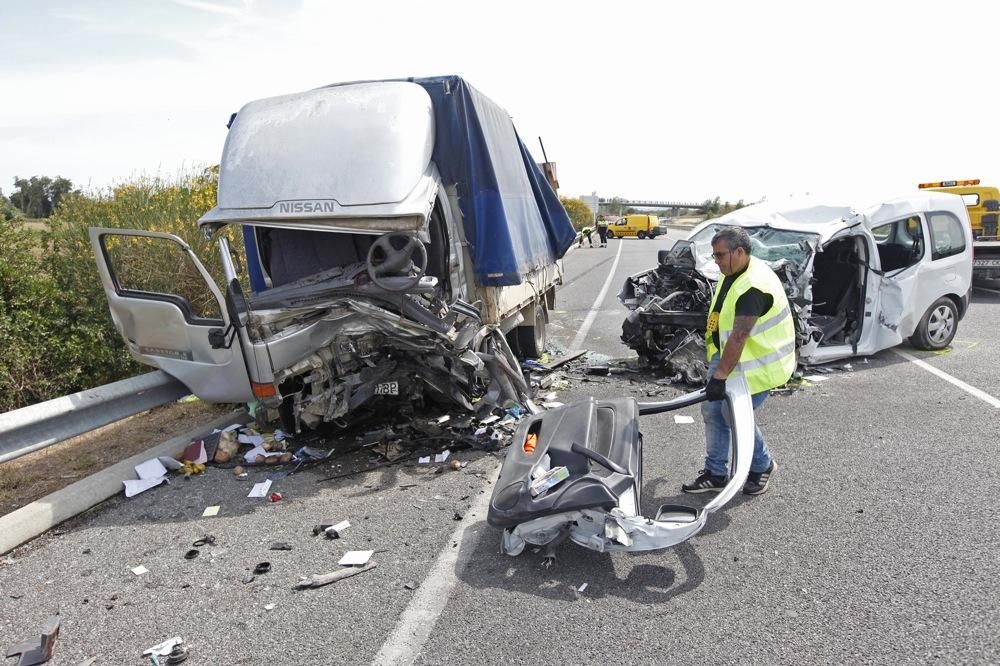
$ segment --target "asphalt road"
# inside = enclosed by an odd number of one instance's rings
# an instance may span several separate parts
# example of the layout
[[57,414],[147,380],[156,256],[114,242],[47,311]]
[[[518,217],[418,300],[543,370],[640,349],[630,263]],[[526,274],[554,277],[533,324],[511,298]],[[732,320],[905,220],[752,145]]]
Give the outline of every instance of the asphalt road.
[[[275,505],[244,497],[263,470],[242,481],[223,470],[105,504],[0,560],[0,647],[35,635],[46,615],[59,610],[63,624],[54,664],[75,664],[97,655],[99,663],[139,663],[142,650],[176,634],[186,638],[195,664],[256,664],[385,663],[559,663],[995,663],[1000,661],[1000,562],[995,499],[1000,491],[997,426],[999,410],[890,350],[789,395],[772,396],[757,414],[779,464],[770,493],[748,501],[739,496],[694,539],[673,549],[640,555],[598,554],[567,543],[550,569],[530,550],[515,559],[498,553],[499,532],[485,524],[482,510],[499,458],[483,453],[462,453],[468,468],[437,474],[425,466],[394,467],[330,482],[316,482],[331,469],[281,478],[274,484],[287,498]],[[596,358],[628,356],[618,337],[625,312],[615,296],[628,274],[649,268],[671,240],[628,240],[572,251],[549,333],[553,347],[568,347],[590,321],[583,344]],[[696,408],[685,409],[696,423],[678,426],[669,415],[645,417],[644,509],[653,514],[660,503],[703,502],[678,491],[701,467],[703,428]],[[996,330],[1000,292],[979,291],[951,350],[940,355],[900,349],[974,387],[1000,398]],[[584,396],[673,395],[679,391],[642,377],[587,378],[571,371],[561,402]],[[326,588],[292,592],[298,576],[335,570],[339,557],[349,549],[376,549],[377,568]],[[312,525],[323,518],[349,519],[353,525],[338,542],[310,536]],[[193,561],[181,558],[193,540],[208,532],[218,540]],[[272,572],[242,583],[257,562],[271,561]],[[204,506],[221,505],[218,518],[201,518]],[[272,541],[289,541],[292,551],[267,551]],[[150,571],[137,577],[129,569],[142,564]]]

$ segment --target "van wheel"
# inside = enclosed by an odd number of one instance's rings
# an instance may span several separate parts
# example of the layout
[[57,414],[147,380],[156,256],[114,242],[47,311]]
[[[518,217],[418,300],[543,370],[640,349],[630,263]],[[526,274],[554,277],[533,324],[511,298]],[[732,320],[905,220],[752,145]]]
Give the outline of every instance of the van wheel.
[[609,229],[607,232],[607,237],[610,238],[615,238],[615,232],[614,234],[613,230]]
[[646,232],[642,231],[639,231],[637,234],[638,238],[641,239],[645,239],[646,237]]
[[953,301],[947,297],[942,297],[932,304],[921,320],[910,340],[911,344],[918,349],[925,350],[939,350],[948,346],[952,341],[957,331],[958,316],[956,307]]
[[523,358],[538,358],[543,355],[547,341],[546,324],[548,318],[547,311],[541,304],[535,316],[535,325],[517,327],[516,332],[518,355]]

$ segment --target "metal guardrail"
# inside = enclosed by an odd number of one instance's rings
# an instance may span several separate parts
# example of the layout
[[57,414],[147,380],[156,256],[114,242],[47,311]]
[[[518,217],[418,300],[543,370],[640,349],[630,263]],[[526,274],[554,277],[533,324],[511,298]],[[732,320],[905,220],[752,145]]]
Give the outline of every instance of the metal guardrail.
[[184,385],[161,370],[0,414],[0,463],[4,462],[178,399],[190,393]]

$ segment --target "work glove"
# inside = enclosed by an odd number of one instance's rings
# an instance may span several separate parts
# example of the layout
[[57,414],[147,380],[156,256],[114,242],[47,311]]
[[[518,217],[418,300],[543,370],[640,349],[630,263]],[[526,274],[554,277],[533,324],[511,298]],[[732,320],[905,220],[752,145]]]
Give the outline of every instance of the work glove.
[[709,402],[724,400],[726,392],[725,386],[726,384],[726,379],[718,379],[713,376],[706,384],[706,395]]

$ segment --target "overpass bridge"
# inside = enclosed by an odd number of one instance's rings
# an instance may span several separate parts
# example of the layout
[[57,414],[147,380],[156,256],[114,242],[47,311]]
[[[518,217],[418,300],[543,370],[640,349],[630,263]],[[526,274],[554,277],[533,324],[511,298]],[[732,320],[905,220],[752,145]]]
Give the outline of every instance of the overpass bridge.
[[669,209],[671,216],[675,217],[679,215],[680,210],[686,209],[708,212],[709,202],[703,202],[662,201],[631,199],[623,199],[619,198],[613,199],[599,198],[598,203],[598,213],[610,212],[619,206],[643,209]]

